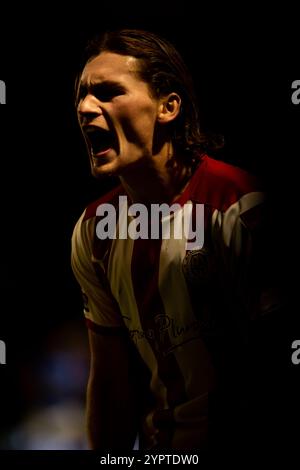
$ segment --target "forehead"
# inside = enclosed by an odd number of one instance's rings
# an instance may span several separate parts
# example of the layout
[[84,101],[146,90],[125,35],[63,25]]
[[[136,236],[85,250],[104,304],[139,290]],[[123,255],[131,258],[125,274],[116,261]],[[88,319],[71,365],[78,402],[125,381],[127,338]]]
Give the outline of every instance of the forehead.
[[135,57],[122,55],[109,52],[102,52],[87,63],[84,68],[81,77],[81,83],[88,83],[96,81],[98,82],[104,80],[116,80],[121,81],[127,79],[132,79],[139,80],[136,73],[139,69],[138,65],[138,61]]

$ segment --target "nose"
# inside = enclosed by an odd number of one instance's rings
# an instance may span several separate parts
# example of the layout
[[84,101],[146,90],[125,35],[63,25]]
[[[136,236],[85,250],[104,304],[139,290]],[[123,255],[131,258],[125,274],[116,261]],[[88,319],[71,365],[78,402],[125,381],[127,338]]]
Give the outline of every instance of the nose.
[[98,116],[102,114],[102,112],[99,100],[94,96],[88,93],[85,97],[80,100],[77,110],[80,117],[83,118],[94,117]]

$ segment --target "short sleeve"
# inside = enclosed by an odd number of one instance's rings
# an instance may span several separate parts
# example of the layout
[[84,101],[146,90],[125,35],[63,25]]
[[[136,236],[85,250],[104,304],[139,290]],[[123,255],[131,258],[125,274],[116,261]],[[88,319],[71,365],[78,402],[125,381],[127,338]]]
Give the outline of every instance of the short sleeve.
[[84,314],[87,320],[88,326],[95,325],[99,327],[114,328],[124,328],[124,324],[121,317],[118,305],[112,294],[100,260],[95,260],[93,256],[93,250],[94,230],[95,222],[94,218],[85,218],[84,212],[75,226],[72,237],[71,258],[71,264],[73,272],[81,288],[84,302]]

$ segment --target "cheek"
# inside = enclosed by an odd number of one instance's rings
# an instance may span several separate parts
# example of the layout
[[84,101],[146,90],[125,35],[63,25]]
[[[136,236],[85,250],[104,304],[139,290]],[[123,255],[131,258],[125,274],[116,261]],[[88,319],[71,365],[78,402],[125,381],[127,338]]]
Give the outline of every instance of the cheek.
[[155,114],[145,110],[140,110],[139,112],[135,112],[131,114],[130,118],[125,116],[122,122],[122,128],[125,135],[128,141],[132,142],[141,143],[147,144],[152,137],[153,136],[155,121]]
[[152,135],[156,119],[156,108],[152,102],[143,102],[142,104],[140,100],[136,100],[135,102],[130,101],[130,104],[119,107],[118,112],[116,116],[118,120],[122,127],[123,131],[127,137],[131,138],[142,139]]

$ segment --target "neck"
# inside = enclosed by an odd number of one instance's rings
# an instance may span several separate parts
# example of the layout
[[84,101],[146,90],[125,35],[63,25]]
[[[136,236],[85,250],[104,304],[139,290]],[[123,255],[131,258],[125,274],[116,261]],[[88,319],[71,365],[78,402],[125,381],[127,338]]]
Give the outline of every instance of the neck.
[[174,155],[170,156],[169,150],[156,155],[144,162],[138,168],[132,169],[119,177],[123,186],[133,203],[142,203],[146,205],[153,203],[171,203],[182,193],[188,182],[191,176],[191,170],[189,166],[184,164],[177,158]]

